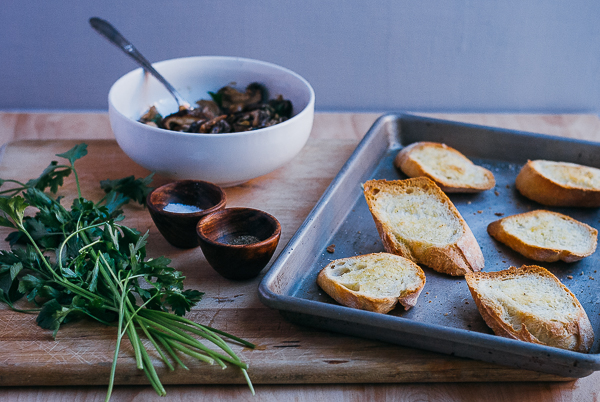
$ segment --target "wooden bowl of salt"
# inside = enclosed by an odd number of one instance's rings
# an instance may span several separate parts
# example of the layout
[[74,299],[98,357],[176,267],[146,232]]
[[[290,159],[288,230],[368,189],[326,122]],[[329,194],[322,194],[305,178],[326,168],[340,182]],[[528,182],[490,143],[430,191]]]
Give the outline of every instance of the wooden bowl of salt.
[[192,248],[198,246],[198,237],[196,233],[196,225],[202,217],[224,208],[226,204],[226,194],[220,187],[212,183],[196,180],[182,180],[166,184],[155,189],[147,196],[147,205],[151,216],[159,231],[170,244],[179,248]]

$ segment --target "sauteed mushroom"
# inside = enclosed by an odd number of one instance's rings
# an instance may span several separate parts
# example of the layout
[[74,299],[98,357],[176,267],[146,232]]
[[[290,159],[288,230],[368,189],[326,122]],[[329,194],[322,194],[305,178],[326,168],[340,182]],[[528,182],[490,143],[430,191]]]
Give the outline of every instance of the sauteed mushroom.
[[201,120],[203,121],[206,120],[204,116],[191,113],[186,109],[182,109],[178,112],[170,115],[166,117],[162,120],[162,124],[163,128],[174,131],[189,131],[192,124],[196,123]]
[[274,99],[268,100],[268,92],[265,86],[259,83],[250,83],[242,93],[230,86],[225,86],[215,93],[209,92],[213,100],[197,100],[198,107],[192,110],[184,109],[163,118],[153,106],[140,118],[140,122],[169,130],[196,133],[223,133],[249,131],[274,125],[283,122],[291,117],[293,108],[291,102],[280,95]]
[[251,83],[246,88],[244,94],[229,86],[225,86],[218,91],[216,95],[220,101],[221,108],[231,113],[236,113],[255,108],[267,101],[268,97],[268,91],[264,86],[258,83]]

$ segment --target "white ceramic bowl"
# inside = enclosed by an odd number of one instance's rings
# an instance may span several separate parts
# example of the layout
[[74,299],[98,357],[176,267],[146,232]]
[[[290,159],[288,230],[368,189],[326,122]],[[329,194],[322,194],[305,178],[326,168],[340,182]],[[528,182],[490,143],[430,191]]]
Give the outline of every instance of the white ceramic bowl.
[[140,165],[159,174],[175,179],[192,179],[208,181],[224,187],[236,185],[271,172],[290,161],[304,146],[312,129],[315,95],[309,83],[299,75],[285,68],[269,63],[245,58],[213,56],[202,56],[168,60],[152,64],[190,103],[203,99],[210,99],[208,91],[215,92],[223,86],[235,83],[236,87],[243,89],[250,83],[259,82],[266,86],[272,98],[280,94],[291,101],[293,106],[293,118],[273,126],[248,132],[220,134],[200,134],[175,132],[146,125],[136,121],[154,104],[163,117],[178,110],[173,98],[159,82],[140,68],[125,75],[115,82],[109,92],[109,117],[112,129],[120,147],[130,158]]

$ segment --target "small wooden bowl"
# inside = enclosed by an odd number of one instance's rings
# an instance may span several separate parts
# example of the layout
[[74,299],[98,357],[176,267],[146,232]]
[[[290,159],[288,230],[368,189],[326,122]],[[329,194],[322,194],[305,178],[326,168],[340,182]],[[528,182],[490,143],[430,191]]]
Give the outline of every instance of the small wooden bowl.
[[227,208],[204,217],[197,223],[197,230],[200,246],[208,262],[219,274],[228,279],[235,280],[242,280],[256,277],[268,263],[275,251],[281,235],[281,227],[276,218],[266,212],[249,208]]
[[226,194],[220,187],[212,183],[196,180],[183,180],[166,184],[155,189],[147,196],[147,204],[151,217],[162,235],[172,245],[181,248],[192,248],[198,246],[198,237],[196,233],[196,225],[201,218],[213,212],[223,209],[226,204]]

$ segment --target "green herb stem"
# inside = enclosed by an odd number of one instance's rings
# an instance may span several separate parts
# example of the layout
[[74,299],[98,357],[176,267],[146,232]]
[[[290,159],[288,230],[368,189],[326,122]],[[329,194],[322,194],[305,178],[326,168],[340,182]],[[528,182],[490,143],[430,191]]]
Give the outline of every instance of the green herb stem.
[[152,380],[152,375],[149,370],[145,365],[143,369],[143,370],[151,385],[157,394],[162,397],[167,395],[166,394],[166,390],[162,387],[162,385],[157,384],[153,381]]
[[145,348],[141,348],[141,353],[144,365],[143,369],[147,371],[151,375],[147,377],[154,386],[160,390],[159,395],[163,396],[167,394],[159,378],[148,354]]
[[217,334],[222,335],[242,344],[247,347],[254,349],[256,346],[252,343],[228,333],[208,326],[204,326],[186,318],[185,317],[175,316],[171,314],[156,310],[145,310],[143,315],[157,315],[188,324],[189,325],[194,326],[201,329],[205,329],[213,332]]
[[231,357],[223,355],[207,347],[198,340],[178,328],[163,320],[158,320],[152,321],[144,319],[149,324],[158,329],[165,332],[164,335],[167,337],[196,348],[206,353],[213,358],[216,359],[222,360],[235,365],[241,368],[247,368],[247,365],[238,359],[232,359]]
[[154,337],[150,334],[145,325],[140,325],[140,329],[141,328],[145,335],[150,341],[153,345],[155,349],[159,354],[161,358],[167,366],[168,367],[170,371],[171,371],[175,370],[173,366],[167,358],[161,348],[156,342],[154,339]]
[[[198,360],[203,361],[210,364],[214,364],[215,359],[209,357],[194,351],[179,343],[171,339],[166,338],[166,341],[173,347],[192,357],[196,358]],[[218,363],[224,368],[226,367],[220,362]]]
[[159,341],[167,351],[173,360],[181,367],[186,370],[190,370],[189,369],[179,358],[175,352],[170,346],[166,339],[162,337],[156,337]]

